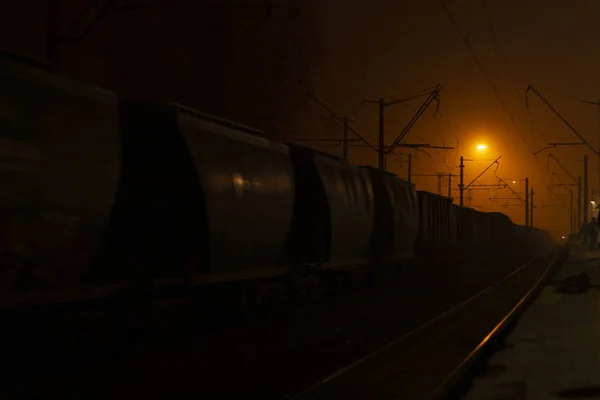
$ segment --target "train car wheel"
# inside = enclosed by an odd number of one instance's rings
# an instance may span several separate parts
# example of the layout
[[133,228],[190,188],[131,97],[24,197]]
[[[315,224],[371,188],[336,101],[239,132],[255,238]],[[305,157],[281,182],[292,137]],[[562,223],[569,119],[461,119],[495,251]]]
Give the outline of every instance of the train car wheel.
[[269,312],[278,312],[284,309],[286,305],[286,291],[284,285],[278,282],[271,282],[259,286],[256,297],[258,305],[261,310]]

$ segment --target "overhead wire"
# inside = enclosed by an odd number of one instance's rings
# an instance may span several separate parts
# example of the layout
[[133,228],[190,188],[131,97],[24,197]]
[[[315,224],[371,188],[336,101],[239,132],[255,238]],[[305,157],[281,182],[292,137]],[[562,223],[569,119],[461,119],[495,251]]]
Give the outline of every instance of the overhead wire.
[[[360,78],[368,85],[374,88],[379,89],[384,93],[391,86],[398,90],[400,93],[400,88],[393,82],[386,80],[381,83],[375,82],[369,79],[364,75],[357,73],[356,69],[351,67],[351,63],[344,63],[344,69],[354,77],[358,76]],[[334,52],[341,54],[343,50],[343,57],[335,57],[338,59],[348,58],[348,55],[355,53],[355,49],[350,49],[340,41],[337,41]],[[330,79],[326,81],[328,86],[332,87],[338,95],[341,93],[345,95],[346,100],[350,100],[355,96],[351,96],[346,89],[342,89],[339,85],[336,84]],[[377,123],[360,113],[353,113],[353,115],[366,124],[374,128],[377,128]],[[434,158],[436,162],[438,162],[451,170],[455,167],[449,166],[445,160],[441,159],[437,153]],[[432,86],[405,96],[417,95],[428,92],[434,89],[436,86]],[[309,24],[315,25],[314,20],[305,13],[302,13],[302,18]],[[357,57],[360,61],[358,65],[369,69],[369,66],[365,64],[360,57]],[[397,96],[385,96],[389,98],[393,99]],[[321,99],[321,107],[325,104]],[[331,113],[331,107],[327,106],[327,107]],[[403,106],[407,107],[409,106],[403,103]]]
[[[478,67],[484,76],[488,84],[489,85],[504,111],[514,127],[516,132],[521,138],[532,154],[534,151],[531,147],[525,136],[522,132],[515,119],[493,83],[490,77],[468,40],[462,32],[455,19],[446,4],[444,0],[439,0],[442,7],[452,24],[458,32]],[[537,160],[534,155],[534,161],[539,174],[543,180],[547,181],[547,175],[542,172]],[[493,36],[497,38],[494,29]]]
[[[497,34],[488,9],[486,0],[480,0],[484,11],[484,15],[491,32],[493,42],[497,52],[511,84],[517,95],[518,99],[524,103],[526,100],[524,95],[518,90],[518,86],[513,77],[512,71],[508,64],[504,55],[504,52]],[[527,108],[527,114],[530,122],[530,126],[532,134],[535,134],[535,123],[529,108]],[[534,155],[534,161],[540,175],[545,181],[544,175]],[[545,143],[549,142],[543,132],[539,132],[540,136]]]
[[512,114],[496,88],[490,77],[466,37],[465,37],[453,16],[448,9],[444,0],[439,0],[439,1],[451,22],[463,40],[478,67],[484,76],[488,84],[497,98],[501,106],[518,133],[529,148],[529,145],[524,135],[521,131]]
[[[387,81],[383,83],[374,82],[361,75],[356,73],[355,69],[349,63],[345,65],[344,69],[354,77],[358,76],[360,78],[367,84],[374,88],[381,89],[388,89],[391,85],[400,91],[397,85],[392,82]],[[342,88],[331,80],[326,80],[328,85],[334,89],[336,94],[342,93],[346,99],[352,102],[354,97],[346,90]],[[440,158],[439,154],[436,154],[433,160],[446,167],[451,171],[456,168],[456,160],[457,156],[455,153],[455,158],[453,165],[449,165],[446,161]],[[338,119],[339,119],[338,114],[333,111],[331,106],[325,103],[322,99],[322,95],[319,95],[315,100],[325,109]],[[344,45],[341,45],[339,40],[340,43],[336,43],[335,51],[340,53],[344,50],[344,56],[354,53],[355,49],[352,51]],[[362,115],[352,114],[371,127],[376,127],[376,123],[360,113]],[[307,22],[314,25],[314,20],[302,12],[302,18]],[[417,95],[431,90],[435,87],[430,87],[413,93]],[[463,148],[466,149],[455,134],[451,135],[456,139],[456,143]],[[369,147],[373,148],[362,135],[358,135]],[[359,65],[369,68],[361,59]],[[312,93],[316,95],[313,89],[308,88]],[[303,84],[304,89],[308,89],[304,82]]]
[[[501,44],[487,6],[487,0],[481,0],[485,18],[491,33],[493,42],[496,48],[496,50],[504,68],[508,78],[516,94],[518,99],[522,102],[526,101],[525,97],[522,92],[518,90],[518,86],[515,81],[513,75],[512,70],[509,66],[504,53],[503,48]],[[532,115],[527,108],[527,113],[531,126],[532,133],[534,133]],[[540,132],[543,140],[547,142],[546,138],[542,132]]]
[[[366,76],[362,76],[356,72],[355,68],[351,67],[350,64],[342,64],[347,71],[350,72],[355,76],[359,76],[366,83],[377,88],[384,92],[388,90],[390,86],[394,87],[399,93],[403,92],[395,82],[387,80],[381,83],[370,80]],[[349,59],[349,54],[356,54],[356,48],[351,48],[345,44],[342,40],[336,38],[333,48],[328,50],[338,55],[333,59],[340,60],[345,58]],[[302,12],[301,17],[307,22],[314,27],[317,25],[314,19]],[[361,57],[350,57],[358,59],[358,65],[369,69],[366,63],[364,63]],[[381,75],[379,75],[380,79]]]
[[[400,94],[402,91],[396,83],[385,78],[382,82],[376,82],[368,78],[364,75],[357,73],[356,69],[351,66],[351,63],[342,63],[344,69],[354,77],[358,76],[360,78],[367,84],[385,94],[390,86],[397,90]],[[348,47],[340,40],[334,40],[335,44],[333,52],[337,55],[336,60],[347,58],[349,54],[355,54],[356,49]],[[339,86],[334,84],[332,79],[327,80],[327,82],[330,86],[334,86],[336,93],[344,93],[348,99],[352,98],[347,90],[341,90]],[[369,118],[363,115],[353,114],[357,117],[372,127],[376,127],[376,123]],[[304,21],[313,26],[317,26],[314,20],[305,13],[298,10]],[[359,61],[358,66],[362,66],[369,70],[370,68],[362,59],[361,57],[356,57]],[[429,91],[435,88],[435,86],[430,87],[414,93],[418,94]],[[394,100],[395,96],[384,96]],[[403,104],[404,108],[409,105]],[[381,78],[381,75],[377,75]]]

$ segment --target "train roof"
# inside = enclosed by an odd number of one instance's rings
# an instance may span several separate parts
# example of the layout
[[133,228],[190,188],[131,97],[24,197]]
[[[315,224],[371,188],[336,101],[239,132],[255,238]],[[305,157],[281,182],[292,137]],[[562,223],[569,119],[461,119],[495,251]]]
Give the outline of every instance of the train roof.
[[305,145],[294,141],[289,141],[284,143],[287,145],[296,148],[311,152],[318,155],[337,160],[342,163],[350,164],[358,167],[357,165],[349,163],[347,160],[342,157],[337,156]]
[[178,115],[184,121],[191,126],[204,131],[228,137],[232,139],[271,149],[283,153],[289,153],[289,148],[285,144],[264,138],[264,132],[260,130],[219,117],[214,116],[182,105],[174,102],[170,102],[166,104],[176,111]]
[[422,193],[427,195],[436,197],[441,198],[448,201],[453,202],[453,198],[451,198],[447,196],[436,193],[431,192],[424,190],[419,190],[415,191],[418,193]]
[[43,70],[50,71],[54,71],[56,67],[55,64],[26,55],[17,52],[0,49],[0,59],[4,60],[8,60],[32,67]]
[[74,95],[116,105],[117,101],[117,97],[115,93],[100,88],[90,84],[79,82],[56,73],[52,71],[53,67],[52,64],[31,58],[15,53],[4,51],[0,51],[0,76],[10,79],[20,80],[45,86]]

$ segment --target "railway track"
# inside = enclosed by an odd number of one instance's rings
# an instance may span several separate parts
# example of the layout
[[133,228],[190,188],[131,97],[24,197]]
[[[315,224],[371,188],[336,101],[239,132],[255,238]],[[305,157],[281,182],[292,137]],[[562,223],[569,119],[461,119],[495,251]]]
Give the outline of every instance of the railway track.
[[[92,364],[75,361],[76,367],[61,371],[57,367],[48,376],[12,385],[3,398],[13,398],[12,393],[19,393],[20,397],[53,398],[58,395],[73,398],[131,398],[132,391],[142,398],[181,398],[192,394],[206,398],[237,398],[250,395],[265,399],[280,399],[294,396],[320,378],[373,352],[384,343],[393,341],[397,335],[406,336],[405,343],[417,344],[445,321],[456,321],[467,305],[483,305],[475,299],[495,299],[501,284],[461,303],[475,287],[484,287],[482,279],[487,275],[487,283],[499,279],[506,268],[499,260],[493,259],[483,263],[479,260],[460,272],[456,267],[436,265],[414,269],[418,274],[397,276],[396,280],[325,304],[315,304],[289,311],[280,316],[255,321],[248,325],[177,338],[174,342],[165,346],[141,346],[117,357],[113,355]],[[504,288],[521,280],[521,287],[529,289],[544,269],[543,261],[530,263],[511,274],[505,282]],[[457,340],[470,344],[479,333],[465,334]],[[377,357],[369,357],[376,361],[393,346],[387,346],[386,351],[379,351]],[[20,357],[31,366],[32,355]],[[475,276],[476,264],[486,273]],[[50,361],[59,365],[62,357],[58,355]],[[459,302],[462,306],[448,309]],[[343,373],[341,378],[352,375]]]
[[[460,398],[470,383],[471,376],[483,367],[488,355],[498,348],[507,332],[542,287],[544,282],[562,260],[563,253],[559,251],[550,258],[535,258],[500,281],[490,286],[447,311],[364,357],[347,365],[303,391],[287,397],[292,400],[341,399],[412,399],[443,400]],[[538,279],[531,286],[531,280],[537,275]]]

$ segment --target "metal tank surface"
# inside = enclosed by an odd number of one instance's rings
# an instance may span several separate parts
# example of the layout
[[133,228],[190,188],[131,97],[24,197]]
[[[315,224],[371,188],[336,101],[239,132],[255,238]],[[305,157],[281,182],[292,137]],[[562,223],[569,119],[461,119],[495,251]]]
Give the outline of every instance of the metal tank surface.
[[451,199],[443,196],[425,191],[417,191],[419,202],[420,217],[418,247],[422,251],[435,250],[433,251],[450,249],[456,244],[457,234],[457,224],[455,212]]
[[295,189],[293,169],[287,146],[267,140],[252,134],[253,129],[219,119],[172,103],[171,107],[176,114],[177,130],[185,142],[199,181],[202,193],[202,206],[208,224],[205,238],[208,242],[208,269],[199,272],[224,273],[245,270],[266,270],[282,266],[287,262],[286,249],[292,221]]
[[491,222],[490,225],[490,239],[495,245],[499,246],[504,245],[509,247],[512,247],[510,240],[510,238],[514,237],[514,233],[512,220],[506,215],[498,212],[491,212],[486,214],[488,214]]
[[489,213],[484,212],[472,209],[472,217],[473,227],[474,243],[484,245],[489,245],[494,246],[491,237],[491,218]]
[[370,250],[370,240],[374,222],[374,202],[371,178],[368,170],[348,163],[341,159],[312,150],[302,146],[290,144],[296,180],[297,195],[294,216],[293,253],[296,260],[309,263],[318,263],[330,268],[362,265],[369,262]]
[[375,207],[375,222],[371,242],[373,258],[378,259],[385,259],[393,261],[405,261],[415,257],[415,249],[419,228],[419,213],[417,195],[413,184],[403,179],[399,179],[396,175],[383,170],[368,167],[372,179]]
[[457,222],[457,245],[462,246],[468,246],[472,245],[475,241],[474,226],[474,219],[476,218],[474,210],[466,207],[453,204],[452,207],[454,208]]
[[111,212],[119,181],[120,165],[120,141],[118,130],[116,99],[112,93],[66,79],[23,61],[0,56],[0,180],[0,266],[1,303],[17,301],[14,295],[57,292],[89,283],[90,267],[103,245],[103,235]]
[[523,225],[517,225],[515,229],[515,241],[520,249],[526,249],[532,246],[534,242],[532,237],[533,229],[530,227]]
[[480,246],[487,246],[492,244],[490,237],[491,232],[490,223],[490,218],[489,214],[472,208],[456,205],[454,205],[457,221],[457,230],[458,234],[457,239],[457,245],[464,247],[471,247],[475,245]]

